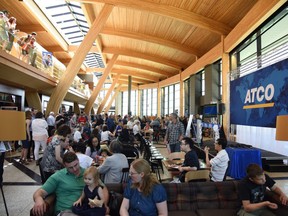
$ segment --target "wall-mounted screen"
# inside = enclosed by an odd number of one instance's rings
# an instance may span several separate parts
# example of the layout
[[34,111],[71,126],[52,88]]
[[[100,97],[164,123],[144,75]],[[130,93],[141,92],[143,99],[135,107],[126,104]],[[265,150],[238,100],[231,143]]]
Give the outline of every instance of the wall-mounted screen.
[[209,116],[211,117],[213,116],[217,116],[217,104],[211,104],[207,105],[204,105],[203,109],[203,113],[204,117],[207,116],[205,117]]

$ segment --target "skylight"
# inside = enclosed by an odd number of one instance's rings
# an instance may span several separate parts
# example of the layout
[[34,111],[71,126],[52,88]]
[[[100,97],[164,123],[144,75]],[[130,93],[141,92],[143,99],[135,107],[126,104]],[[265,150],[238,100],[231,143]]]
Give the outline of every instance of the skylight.
[[[79,2],[72,2],[72,3],[62,0],[51,0],[47,1],[39,0],[34,0],[34,1],[58,31],[66,41],[70,45],[80,45],[88,31],[89,31],[89,27],[85,17],[82,10]],[[101,55],[98,53],[88,53],[84,61],[85,67],[96,67],[104,68],[105,66],[102,59]]]

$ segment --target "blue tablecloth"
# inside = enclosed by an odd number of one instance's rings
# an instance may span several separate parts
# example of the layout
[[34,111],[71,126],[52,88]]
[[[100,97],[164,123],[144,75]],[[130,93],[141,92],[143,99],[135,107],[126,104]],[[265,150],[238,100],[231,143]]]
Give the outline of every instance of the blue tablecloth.
[[232,148],[230,147],[225,149],[229,155],[230,163],[228,171],[228,176],[229,176],[235,179],[241,179],[245,177],[246,175],[246,169],[249,164],[254,163],[259,164],[262,168],[261,154],[260,150],[255,149],[251,148]]

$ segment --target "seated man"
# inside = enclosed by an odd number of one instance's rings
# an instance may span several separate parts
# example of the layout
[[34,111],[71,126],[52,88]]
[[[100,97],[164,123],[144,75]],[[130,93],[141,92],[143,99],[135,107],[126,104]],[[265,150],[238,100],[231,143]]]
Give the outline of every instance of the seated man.
[[193,149],[193,147],[194,143],[192,139],[187,137],[184,137],[181,142],[180,148],[181,146],[181,151],[185,152],[185,158],[183,164],[183,165],[178,168],[181,173],[179,177],[179,179],[181,182],[185,182],[185,174],[189,171],[198,170],[200,167],[198,157],[196,153]]
[[[72,152],[67,152],[63,157],[63,163],[65,167],[49,177],[45,184],[34,193],[33,198],[35,203],[32,211],[34,215],[41,216],[47,211],[47,207],[44,198],[49,195],[55,193],[56,197],[55,215],[61,213],[61,216],[69,215],[73,215],[71,209],[73,204],[80,196],[82,192],[85,185],[83,177],[84,169],[80,167],[78,158],[76,154]],[[107,188],[104,186],[103,191],[106,204],[109,197]]]
[[280,213],[272,213],[271,209],[276,209],[278,208],[277,204],[269,201],[265,201],[265,192],[267,187],[278,195],[283,205],[288,205],[288,199],[286,195],[282,192],[280,188],[276,186],[275,181],[266,174],[265,175],[263,169],[259,165],[255,164],[250,164],[247,168],[247,176],[241,183],[239,189],[240,194],[240,198],[242,201],[242,207],[239,211],[237,215],[242,216],[265,215],[270,216],[279,215],[283,215]]
[[226,171],[228,167],[229,157],[225,149],[227,145],[227,143],[226,139],[219,138],[214,144],[216,152],[217,151],[218,152],[216,156],[210,160],[209,159],[209,147],[206,146],[204,149],[206,157],[206,163],[207,167],[211,167],[211,181],[215,182],[219,182],[223,181]]

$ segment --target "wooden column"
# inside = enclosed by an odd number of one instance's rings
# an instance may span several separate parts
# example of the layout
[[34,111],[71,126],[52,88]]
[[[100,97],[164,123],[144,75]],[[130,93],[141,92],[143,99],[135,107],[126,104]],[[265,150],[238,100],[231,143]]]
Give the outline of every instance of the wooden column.
[[107,66],[104,71],[104,72],[101,77],[97,84],[97,85],[94,89],[90,97],[85,106],[84,112],[88,115],[89,114],[92,107],[103,85],[105,81],[112,69],[114,64],[116,61],[118,57],[118,55],[113,55],[112,59],[111,59],[107,65]]
[[111,13],[114,6],[112,5],[105,4],[101,12],[90,28],[90,29],[79,47],[76,52],[74,56],[67,67],[57,86],[54,90],[48,103],[47,110],[46,114],[52,111],[58,113],[59,108],[67,92],[79,70],[87,54],[90,50],[95,40],[102,29],[108,18]]
[[97,111],[97,114],[100,114],[105,106],[108,100],[110,95],[111,95],[112,91],[117,83],[121,75],[122,74],[117,74],[117,75],[109,89],[106,94],[103,100],[102,100],[100,105]]
[[[111,98],[106,108],[105,107],[105,112],[108,112],[112,104],[119,92],[121,88],[121,84],[120,84],[115,91],[113,96]],[[116,113],[116,108],[115,110],[115,115]]]
[[[25,97],[29,107],[37,109],[39,111],[43,112],[42,107],[41,100],[37,91],[32,91],[28,90],[26,91],[25,92]],[[46,113],[47,115],[47,110]],[[57,112],[58,114],[58,111]]]
[[81,111],[78,103],[76,102],[74,102],[74,113],[79,114],[81,114]]
[[[230,78],[229,80],[230,63],[229,54],[223,51],[222,56],[222,103],[224,103],[225,111],[223,115],[223,125],[226,136],[228,139],[230,132]],[[222,38],[222,43],[224,40],[224,38]]]

